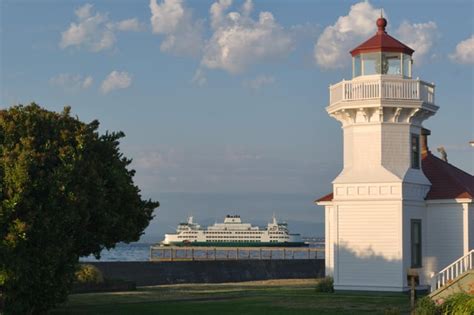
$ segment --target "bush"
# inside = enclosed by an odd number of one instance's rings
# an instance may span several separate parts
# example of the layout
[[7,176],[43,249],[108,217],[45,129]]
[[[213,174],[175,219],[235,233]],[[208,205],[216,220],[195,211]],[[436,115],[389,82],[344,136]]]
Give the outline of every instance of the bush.
[[334,291],[334,282],[332,277],[326,277],[322,279],[321,279],[316,286],[316,292],[322,292],[333,293]]
[[76,282],[81,283],[95,283],[93,284],[103,283],[104,279],[102,274],[100,270],[96,267],[92,265],[88,264],[82,264],[84,265],[80,265],[78,270],[75,274],[76,278]]
[[425,296],[417,301],[416,303],[415,310],[415,314],[418,315],[432,315],[441,314],[440,310],[429,296]]
[[397,307],[387,307],[384,311],[383,315],[400,315],[400,309]]
[[457,293],[452,295],[447,298],[441,306],[442,314],[447,314],[467,315],[474,314],[474,296],[463,292]]

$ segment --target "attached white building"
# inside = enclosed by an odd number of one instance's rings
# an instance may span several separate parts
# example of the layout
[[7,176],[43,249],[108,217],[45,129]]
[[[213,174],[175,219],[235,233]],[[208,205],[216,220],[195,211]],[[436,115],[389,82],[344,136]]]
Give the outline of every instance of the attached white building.
[[325,110],[342,124],[344,143],[344,168],[333,182],[333,193],[318,199],[316,203],[325,207],[326,275],[333,276],[336,290],[358,290],[403,291],[408,289],[407,270],[415,267],[419,272],[421,286],[429,286],[433,275],[474,248],[474,177],[432,154],[427,147],[427,137],[430,132],[422,127],[422,122],[436,113],[439,107],[435,103],[435,85],[418,79],[412,79],[412,58],[413,50],[386,33],[385,29],[387,22],[383,17],[377,20],[378,31],[373,37],[351,51],[353,63],[353,80],[344,80],[330,87],[330,104]]

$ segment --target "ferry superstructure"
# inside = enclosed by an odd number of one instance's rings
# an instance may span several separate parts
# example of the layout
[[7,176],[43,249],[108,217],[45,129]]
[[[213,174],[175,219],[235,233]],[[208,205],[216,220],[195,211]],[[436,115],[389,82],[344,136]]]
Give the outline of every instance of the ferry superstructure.
[[268,224],[266,228],[261,228],[257,226],[253,226],[249,223],[242,223],[241,219],[239,215],[227,215],[222,223],[217,223],[204,229],[198,224],[193,221],[193,217],[189,217],[187,222],[179,224],[175,234],[165,234],[165,238],[160,244],[166,246],[172,245],[177,246],[239,246],[243,247],[252,246],[283,246],[294,247],[309,246],[302,239],[300,234],[290,234],[288,228],[287,223],[279,223],[274,215],[272,222]]

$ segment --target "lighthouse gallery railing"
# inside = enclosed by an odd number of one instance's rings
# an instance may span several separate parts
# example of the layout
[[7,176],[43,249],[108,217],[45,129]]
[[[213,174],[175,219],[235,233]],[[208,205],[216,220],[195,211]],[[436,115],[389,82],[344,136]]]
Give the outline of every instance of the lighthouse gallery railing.
[[378,99],[394,99],[419,100],[427,103],[434,104],[435,88],[434,84],[431,84],[418,79],[407,79],[378,76],[377,78],[370,77],[364,78],[359,78],[348,81],[344,80],[334,85],[330,85],[330,105],[343,101]]

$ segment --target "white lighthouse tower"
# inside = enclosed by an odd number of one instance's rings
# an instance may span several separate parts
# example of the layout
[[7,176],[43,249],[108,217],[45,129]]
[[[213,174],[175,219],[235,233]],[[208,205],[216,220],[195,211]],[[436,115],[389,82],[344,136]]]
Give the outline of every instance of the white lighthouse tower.
[[342,124],[344,148],[343,171],[333,180],[333,192],[317,200],[316,204],[325,206],[325,255],[326,275],[334,277],[335,290],[357,290],[402,291],[408,289],[406,273],[418,273],[420,286],[438,292],[457,279],[474,266],[474,177],[432,154],[427,147],[429,130],[422,128],[422,122],[437,112],[438,108],[435,104],[434,85],[412,77],[412,58],[413,50],[386,33],[387,20],[381,17],[376,22],[378,30],[374,36],[351,51],[353,78],[349,81],[344,80],[330,87],[330,104],[325,110]]
[[344,168],[333,182],[333,193],[318,200],[318,204],[326,206],[326,275],[333,275],[336,290],[376,290],[401,291],[407,288],[406,278],[407,268],[422,268],[422,247],[423,231],[422,222],[425,217],[425,198],[431,185],[421,169],[421,156],[420,139],[423,121],[436,113],[439,107],[435,105],[434,85],[412,77],[412,55],[415,51],[386,33],[387,20],[381,16],[376,22],[378,30],[374,36],[351,51],[353,79],[349,81],[344,80],[330,87],[330,104],[325,110],[342,124],[344,143]]

